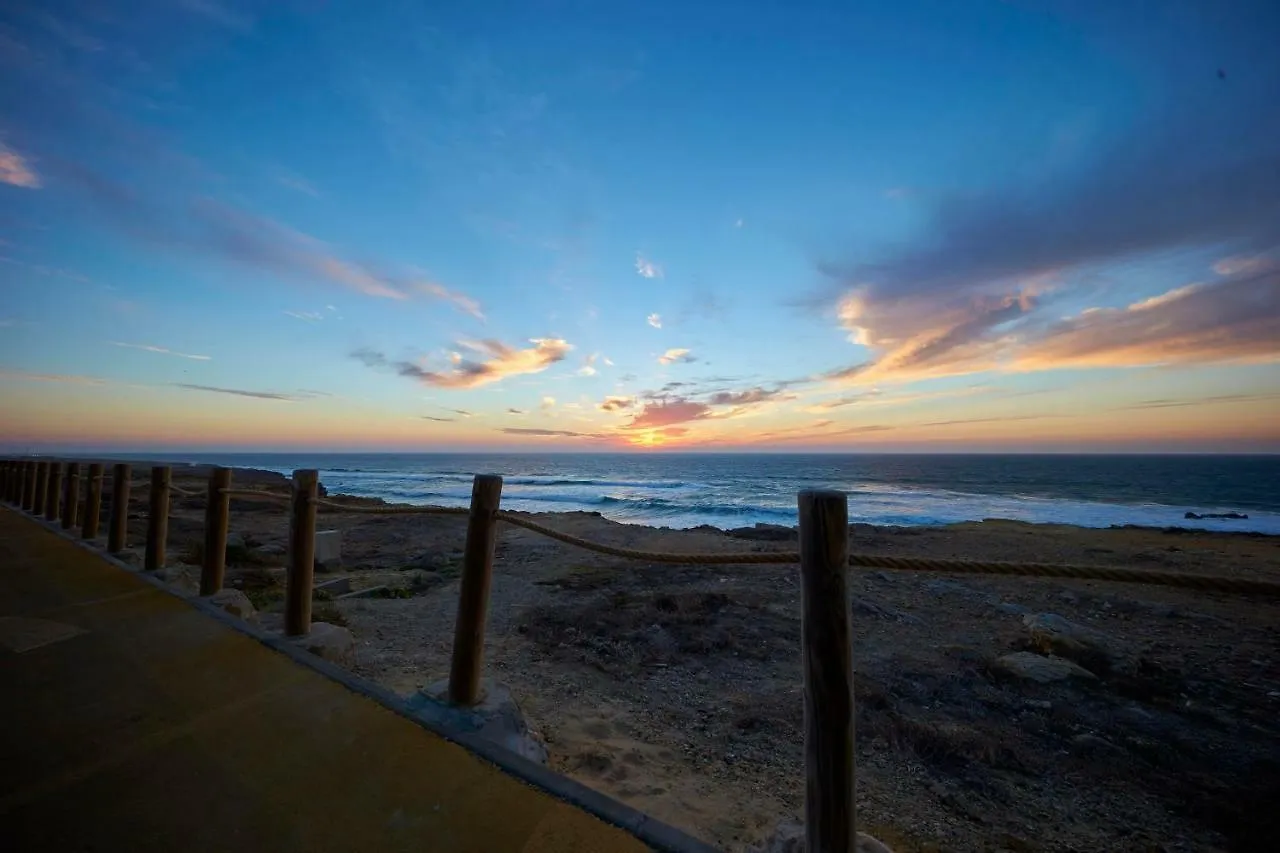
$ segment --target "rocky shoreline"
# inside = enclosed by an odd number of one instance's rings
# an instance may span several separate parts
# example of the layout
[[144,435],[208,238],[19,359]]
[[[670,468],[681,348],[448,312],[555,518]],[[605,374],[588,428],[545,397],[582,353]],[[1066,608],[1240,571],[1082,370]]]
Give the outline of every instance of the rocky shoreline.
[[[1279,829],[1271,804],[1280,793],[1280,604],[1274,601],[1127,584],[858,570],[851,577],[855,640],[860,826],[898,850],[1267,850]],[[504,525],[499,536],[486,648],[486,674],[509,687],[546,749],[550,766],[733,852],[750,849],[801,812],[802,766],[798,587],[792,566],[656,566],[603,557]],[[465,517],[323,513],[320,525],[341,531],[344,565],[331,575],[350,591],[316,603],[317,618],[346,624],[356,640],[354,670],[400,692],[414,693],[447,673]],[[1089,529],[986,520],[940,528],[850,527],[852,550],[889,555],[1119,565],[1280,579],[1280,537],[1152,528]],[[590,513],[541,514],[538,520],[575,535],[624,547],[689,552],[794,549],[792,528],[662,530],[615,523]],[[271,620],[279,606],[287,520],[280,504],[236,501],[232,508],[233,556],[227,581],[251,600],[259,618]],[[189,585],[199,571],[184,564],[201,532],[203,497],[175,498],[171,524],[172,583]],[[133,523],[136,543],[144,526],[141,515]]]

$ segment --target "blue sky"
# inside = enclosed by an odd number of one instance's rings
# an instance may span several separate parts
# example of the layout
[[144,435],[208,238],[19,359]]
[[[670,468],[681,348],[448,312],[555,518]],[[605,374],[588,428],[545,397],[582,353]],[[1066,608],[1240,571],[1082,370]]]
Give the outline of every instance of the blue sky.
[[1274,4],[1023,2],[800,4],[551,3],[457,4],[156,0],[128,3],[9,3],[0,14],[0,342],[1,440],[16,447],[621,448],[1280,450],[1280,146],[1278,11]]

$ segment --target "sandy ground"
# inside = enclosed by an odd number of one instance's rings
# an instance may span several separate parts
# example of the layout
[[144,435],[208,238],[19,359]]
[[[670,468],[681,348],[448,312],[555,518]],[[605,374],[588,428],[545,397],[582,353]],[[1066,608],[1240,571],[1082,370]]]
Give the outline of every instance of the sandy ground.
[[[859,570],[853,574],[860,826],[902,850],[1013,851],[1124,850],[1147,851],[1272,850],[1280,822],[1280,602],[1146,586],[1037,579],[961,577]],[[795,566],[654,566],[600,556],[503,524],[499,538],[487,636],[487,672],[512,687],[561,771],[733,852],[758,844],[779,821],[800,816],[803,791],[799,595]],[[426,515],[388,516],[324,513],[320,527],[342,530],[344,566],[356,588],[388,586],[391,596],[318,603],[316,618],[345,621],[358,637],[360,673],[405,694],[447,675],[465,519]],[[1084,563],[1232,574],[1280,580],[1280,537],[1142,529],[1099,530],[992,521],[937,528],[851,528],[851,551],[879,554]],[[262,610],[279,610],[286,521],[283,507],[235,500],[229,582],[246,590]],[[1023,616],[1053,613],[1091,632],[1092,644],[1079,659],[1096,676],[1043,685],[1008,675],[997,659],[1036,647]],[[616,524],[592,514],[540,515],[543,522],[600,542],[673,551],[706,552],[795,547],[795,543],[746,540],[708,529],[676,531]],[[176,499],[170,535],[171,562],[198,562],[203,498]],[[144,523],[139,512],[132,541],[140,542]]]

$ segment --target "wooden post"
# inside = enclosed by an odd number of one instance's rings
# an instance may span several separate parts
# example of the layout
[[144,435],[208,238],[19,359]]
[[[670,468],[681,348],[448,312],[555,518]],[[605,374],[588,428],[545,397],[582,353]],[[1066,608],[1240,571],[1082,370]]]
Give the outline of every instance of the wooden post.
[[34,488],[34,493],[31,512],[38,517],[44,515],[45,499],[49,469],[49,463],[45,461],[36,462],[36,470]]
[[496,475],[478,475],[474,478],[472,499],[466,539],[448,692],[449,702],[460,705],[474,705],[479,700],[480,683],[483,664],[483,648],[488,602],[496,540],[496,514],[500,505],[502,478]]
[[59,496],[63,473],[63,464],[59,462],[50,462],[48,465],[47,474],[44,513],[46,520],[51,521],[57,520],[59,516]]
[[226,548],[229,525],[229,511],[230,495],[225,492],[230,489],[232,472],[230,468],[214,467],[209,475],[206,504],[203,561],[200,584],[200,596],[209,596],[221,590],[225,576]]
[[100,516],[100,510],[104,467],[102,463],[91,463],[88,468],[88,473],[86,484],[84,513],[81,537],[87,540],[95,539],[98,535]]
[[107,548],[109,553],[117,553],[126,548],[128,516],[130,493],[131,466],[126,463],[118,463],[113,466],[112,496],[111,513]]
[[3,463],[3,485],[0,489],[0,495],[5,503],[11,503],[12,474],[15,463],[5,459]]
[[855,795],[854,704],[850,609],[847,587],[848,559],[848,498],[841,492],[805,490],[798,493],[802,599],[802,640],[805,696],[804,703],[806,786],[806,850],[810,853],[854,853],[856,844]]
[[24,486],[23,509],[29,512],[34,512],[38,467],[38,463],[30,460],[27,464],[27,468]]
[[171,466],[153,466],[151,470],[149,506],[149,519],[143,569],[147,571],[154,571],[164,567],[170,497]]
[[318,484],[318,470],[295,470],[293,476],[289,539],[289,561],[287,578],[285,632],[288,636],[300,636],[309,633],[311,622]]
[[80,468],[79,463],[72,462],[66,465],[66,476],[64,481],[61,525],[63,529],[72,529],[78,523]]

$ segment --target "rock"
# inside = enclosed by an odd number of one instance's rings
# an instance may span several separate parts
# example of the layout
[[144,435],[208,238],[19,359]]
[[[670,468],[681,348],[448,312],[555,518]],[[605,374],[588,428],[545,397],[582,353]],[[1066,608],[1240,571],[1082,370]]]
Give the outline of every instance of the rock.
[[288,548],[284,543],[274,542],[262,545],[258,550],[259,555],[264,556],[283,556],[287,554]]
[[314,622],[308,634],[295,640],[299,646],[321,658],[346,667],[354,666],[356,659],[356,651],[354,637],[349,629],[323,622]]
[[530,726],[509,688],[502,684],[486,679],[481,683],[481,700],[476,706],[461,707],[448,703],[448,680],[438,681],[424,688],[410,706],[432,718],[474,733],[528,760],[545,765],[548,759],[547,747],[541,734]]
[[317,482],[317,497],[322,499],[328,497],[329,493],[323,482]]
[[1030,612],[1026,608],[1015,603],[1007,602],[999,602],[994,605],[1000,612],[1015,616],[1024,617]]
[[1032,647],[1043,654],[1051,654],[1074,661],[1092,672],[1104,674],[1109,672],[1117,656],[1117,645],[1101,632],[1079,625],[1053,613],[1029,614],[1023,617],[1024,625],[1028,628]]
[[248,620],[253,620],[257,612],[248,597],[238,589],[223,589],[207,598],[210,603],[241,619]]
[[351,577],[342,577],[328,580],[315,585],[312,590],[317,593],[324,593],[330,596],[336,596],[345,594],[351,592]]
[[758,523],[751,527],[742,527],[724,531],[727,535],[735,538],[762,541],[798,541],[798,532],[795,528],[772,524]]
[[[787,822],[779,825],[773,834],[761,847],[755,848],[755,853],[805,853],[805,828],[803,824],[792,822]],[[855,853],[893,853],[892,849],[866,833],[858,832],[856,836]]]
[[155,571],[154,577],[186,594],[191,595],[197,594],[199,590],[200,567],[181,564],[161,568]]
[[1071,742],[1074,749],[1080,752],[1088,754],[1113,754],[1123,752],[1122,748],[1110,741],[1100,736],[1090,733],[1084,733],[1074,737]]
[[436,572],[447,567],[453,566],[456,562],[454,558],[439,552],[434,551],[419,555],[404,565],[403,570],[416,570]]
[[334,600],[341,600],[367,598],[388,598],[393,596],[390,588],[384,585],[379,585],[340,594],[334,596]]
[[998,671],[1010,676],[1045,684],[1076,678],[1093,680],[1097,677],[1091,672],[1068,660],[1056,657],[1047,657],[1028,652],[1019,652],[1003,656],[995,661],[994,666]]
[[1214,519],[1248,520],[1249,515],[1235,512],[1219,513],[1208,513],[1200,514],[1189,511],[1184,514],[1184,518],[1193,520]]

